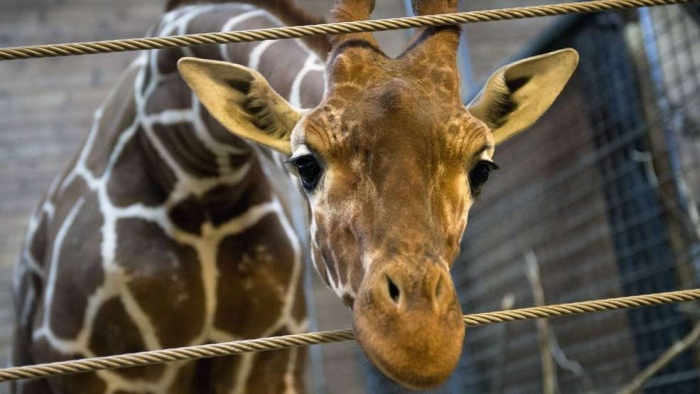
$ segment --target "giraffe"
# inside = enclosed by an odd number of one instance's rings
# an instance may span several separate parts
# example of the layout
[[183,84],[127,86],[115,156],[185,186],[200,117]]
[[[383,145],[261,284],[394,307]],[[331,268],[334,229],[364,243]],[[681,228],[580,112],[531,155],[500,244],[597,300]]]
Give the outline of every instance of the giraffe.
[[[467,223],[467,214],[493,167],[494,147],[528,127],[551,105],[575,69],[578,56],[570,49],[519,61],[496,71],[479,97],[466,108],[460,102],[456,54],[458,27],[418,28],[407,50],[395,59],[387,58],[370,33],[349,34],[326,40],[282,41],[182,49],[165,49],[142,54],[129,68],[95,116],[93,129],[69,169],[57,178],[29,225],[27,239],[14,276],[17,318],[14,360],[16,365],[299,332],[307,327],[300,279],[304,253],[309,253],[321,278],[353,312],[358,342],[373,363],[389,377],[410,388],[434,387],[444,381],[456,367],[464,336],[461,311],[449,273]],[[19,383],[12,389],[19,393],[303,392],[304,350],[289,350],[195,362],[177,363]],[[160,35],[278,26],[282,23],[305,24],[312,20],[285,1],[193,5],[175,0],[151,32]],[[337,0],[333,13],[335,21],[368,20],[375,3],[370,0]],[[456,0],[414,0],[417,16],[456,11]]]
[[[244,64],[269,76],[272,86],[299,107],[319,103],[323,86],[323,59],[329,48],[327,39],[303,41],[283,41],[144,52],[130,65],[96,114],[88,138],[67,170],[57,177],[29,224],[26,239],[15,273],[16,325],[12,364],[23,365],[171,347],[305,332],[308,326],[301,282],[307,242],[300,235],[306,226],[302,202],[280,154],[250,144],[229,133],[206,112],[177,73],[176,61],[186,55]],[[11,390],[16,393],[86,393],[303,392],[304,349],[291,350],[192,363],[179,363],[17,383]],[[305,15],[282,0],[256,4],[193,4],[171,1],[168,11],[151,30],[151,36],[281,26],[281,19],[293,24],[318,23],[318,19]],[[278,57],[286,59],[284,64],[274,62]],[[285,15],[274,12],[286,8]]]

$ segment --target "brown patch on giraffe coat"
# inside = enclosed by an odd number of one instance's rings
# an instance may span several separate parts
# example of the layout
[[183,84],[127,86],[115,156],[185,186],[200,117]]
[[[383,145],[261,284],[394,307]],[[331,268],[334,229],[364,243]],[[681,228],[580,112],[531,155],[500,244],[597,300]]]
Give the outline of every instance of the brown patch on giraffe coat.
[[277,41],[270,45],[265,51],[260,58],[259,72],[266,76],[266,78],[275,91],[283,97],[290,97],[291,89],[294,80],[288,77],[289,70],[301,70],[307,58],[293,55],[301,51],[300,47],[293,45],[288,45],[281,41]]
[[248,162],[252,165],[249,175],[240,182],[234,185],[220,185],[213,188],[200,197],[192,195],[173,206],[168,213],[169,217],[178,228],[193,234],[201,234],[202,225],[206,222],[219,226],[244,213],[251,207],[271,201],[272,194],[265,180],[265,176],[258,162],[252,159]]
[[40,276],[27,268],[28,262],[24,260],[24,256],[20,254],[20,258],[15,269],[13,298],[15,311],[15,329],[13,341],[13,352],[12,359],[14,365],[26,365],[33,364],[29,347],[30,340],[29,337],[33,320],[39,303],[41,302],[41,297],[43,289],[43,281]]
[[205,146],[203,142],[197,137],[193,125],[187,121],[169,125],[153,124],[153,131],[168,152],[182,169],[193,176],[201,178],[212,177],[216,177],[220,175],[218,165],[215,154]]
[[[187,29],[189,34],[206,33],[217,31],[222,31],[228,21],[243,14],[244,14],[256,9],[238,4],[225,4],[217,7],[215,11],[202,13],[190,20]],[[222,51],[227,52],[245,52],[247,55],[257,42],[252,43],[197,46],[189,48],[191,55],[198,58],[224,60],[222,56]],[[253,28],[258,28],[272,24],[270,18],[262,17],[255,17],[254,19],[258,24]],[[249,25],[243,22],[235,26],[232,30],[240,30],[242,26]]]
[[[284,373],[287,369],[287,364],[292,353],[290,350],[273,351],[256,353],[252,355],[252,369],[244,385],[246,393],[283,393],[285,388]],[[236,371],[240,368],[242,357],[238,356],[221,357],[201,361],[208,361],[206,367],[194,382],[194,393],[208,392],[221,393],[228,392],[238,384]],[[295,360],[295,365],[293,370],[296,393],[306,393],[304,381],[304,370],[307,355],[306,348],[297,348]],[[289,330],[283,329],[271,335],[277,336],[290,334]]]
[[202,227],[208,217],[201,208],[202,206],[199,200],[196,196],[190,196],[173,206],[168,212],[168,216],[177,227],[179,229],[195,235],[201,235]]
[[179,47],[177,48],[167,48],[161,49],[157,51],[156,60],[157,70],[161,76],[171,74],[177,74],[177,62],[181,57],[185,56],[184,49]]
[[[142,338],[138,328],[119,297],[112,297],[103,303],[94,319],[93,326],[100,329],[93,330],[89,343],[90,349],[98,356],[105,356],[139,352],[148,350]],[[163,374],[165,367],[162,363],[148,366],[127,368],[114,370],[114,372],[131,379],[143,379],[149,381],[157,381]]]
[[102,257],[101,252],[102,234],[99,230],[104,223],[96,195],[91,195],[86,198],[84,203],[67,232],[61,246],[59,258],[55,267],[56,275],[54,291],[50,306],[51,314],[49,325],[53,333],[60,338],[71,339],[77,337],[84,325],[88,299],[104,283],[104,272],[102,268]]
[[[95,373],[86,373],[60,377],[48,378],[51,389],[49,392],[54,393],[100,393],[105,392],[107,386],[103,379]],[[79,359],[84,357],[75,357]]]
[[83,197],[89,195],[91,192],[83,179],[79,177],[75,177],[70,184],[62,184],[63,189],[57,193],[55,200],[53,217],[48,223],[47,239],[46,242],[50,247],[44,252],[47,259],[50,259],[52,248],[55,242],[55,238],[59,230],[76,203]]
[[239,3],[235,4],[230,3],[217,5],[215,9],[205,12],[201,12],[196,16],[190,19],[187,28],[188,33],[193,34],[202,33],[206,33],[214,31],[223,31],[224,25],[231,19],[251,11],[260,10],[257,8],[252,7],[249,5],[244,5]]
[[203,205],[207,206],[207,213],[211,222],[216,226],[221,225],[232,219],[245,213],[250,208],[261,204],[270,201],[272,197],[269,189],[264,187],[260,187],[254,184],[256,181],[260,182],[264,179],[261,173],[257,174],[257,169],[253,169],[248,181],[237,185],[222,185],[215,188],[205,194],[202,198]]
[[[209,382],[203,382],[200,376],[196,375],[196,371],[198,370],[200,363],[210,361],[205,359],[206,360],[189,361],[172,363],[179,368],[175,378],[165,392],[169,394],[179,394],[202,393],[210,393],[210,390],[200,390],[200,386],[205,386]],[[209,377],[207,380],[211,380]]]
[[[119,138],[130,125],[134,121],[136,108],[134,97],[134,81],[140,68],[133,68],[130,72],[123,77],[123,83],[116,85],[109,99],[104,102],[101,107],[103,111],[102,116],[98,123],[94,141],[86,157],[85,165],[97,178],[103,175],[110,157]],[[82,149],[86,149],[84,145]]]
[[[250,393],[284,393],[286,388],[284,371],[286,371],[292,354],[291,350],[278,350],[274,351],[262,352],[256,355],[246,386],[246,391]],[[302,371],[306,356],[305,348],[299,347],[295,358],[294,379],[295,383],[294,387],[298,393],[304,392],[303,375]],[[282,329],[271,335],[274,336],[279,336],[292,334],[288,330]]]
[[201,331],[204,323],[205,299],[200,262],[196,252],[192,247],[178,243],[167,235],[157,224],[140,219],[121,219],[117,224],[118,246],[116,252],[116,261],[123,268],[128,279],[127,285],[140,306],[149,317],[162,346],[167,347],[187,346]]
[[310,70],[304,77],[301,82],[301,88],[300,95],[302,108],[313,108],[320,104],[323,94],[323,83],[315,83],[311,81],[322,81],[323,77],[324,71],[320,70]]
[[[119,391],[115,391],[114,394],[156,394],[150,391],[138,392],[137,392],[121,390],[117,390]],[[170,390],[169,393],[172,393]]]
[[[231,62],[247,66],[250,64],[250,53],[262,42],[248,42],[244,43],[229,44],[225,46],[225,51],[228,57]],[[262,27],[273,27],[278,26],[271,22],[270,16],[262,15],[260,16],[255,16],[237,24],[233,29],[237,31],[241,30],[258,29]]]
[[135,204],[142,204],[146,206],[158,206],[163,204],[173,189],[176,179],[174,173],[161,159],[157,157],[157,153],[140,129],[125,145],[114,165],[111,176],[107,184],[107,189],[111,202],[118,207],[123,207]]
[[39,215],[39,224],[33,234],[30,235],[31,239],[28,248],[28,250],[31,256],[40,267],[44,267],[46,254],[48,223],[49,218],[46,212],[42,211]]
[[303,322],[307,316],[307,307],[304,292],[303,278],[305,277],[306,264],[302,264],[300,275],[300,279],[299,279],[302,284],[297,286],[296,293],[294,297],[293,304],[291,311],[292,318],[296,320],[299,323]]
[[[228,391],[237,384],[237,376],[236,372],[239,368],[242,360],[241,356],[229,356],[225,357],[220,357],[213,359],[201,376],[201,380],[207,380],[208,382],[200,382],[196,388],[201,389],[196,392],[205,392],[224,393]],[[257,357],[257,353],[251,357]],[[200,386],[206,385],[205,388]]]
[[[191,47],[190,49],[192,56],[203,59],[229,60],[234,63],[245,65],[249,65],[250,54],[254,48],[261,44],[258,40],[257,42],[245,42],[221,45],[208,45]],[[245,10],[236,5],[220,9],[215,12],[206,12],[192,19],[188,26],[188,33],[208,33],[214,31],[223,31],[224,24],[229,20],[247,12],[254,11],[250,9]],[[234,32],[238,30],[258,29],[266,27],[275,27],[279,25],[272,22],[269,16],[263,15],[249,18],[233,27]],[[222,56],[223,51],[228,59]]]
[[[86,373],[82,374],[78,374],[54,377],[38,380],[37,382],[46,382],[49,389],[42,391],[38,391],[32,392],[37,394],[50,393],[101,393],[105,391],[107,387],[103,379],[99,377],[96,373]],[[32,353],[35,364],[44,363],[65,361],[84,358],[88,356],[84,354],[67,354],[53,349],[49,343],[45,338],[40,338],[32,343]]]
[[195,46],[188,49],[189,53],[187,55],[202,59],[209,59],[225,61],[222,52],[227,50],[221,48],[225,45],[221,45],[213,45]]
[[268,214],[256,224],[248,228],[242,233],[229,236],[220,241],[217,263],[219,273],[217,295],[219,302],[215,317],[215,326],[239,338],[254,338],[277,321],[284,305],[284,299],[288,290],[294,266],[294,250],[290,244],[277,216],[273,214]]
[[148,98],[145,106],[146,114],[151,115],[161,113],[167,110],[180,110],[192,108],[192,95],[179,74],[180,73],[173,73],[166,75],[162,75],[157,88],[153,91],[152,95]]

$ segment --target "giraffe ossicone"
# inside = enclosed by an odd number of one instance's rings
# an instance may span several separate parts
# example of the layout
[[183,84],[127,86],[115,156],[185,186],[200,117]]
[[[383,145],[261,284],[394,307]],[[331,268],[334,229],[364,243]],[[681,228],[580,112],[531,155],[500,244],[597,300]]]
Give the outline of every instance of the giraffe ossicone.
[[[464,337],[463,315],[448,271],[458,252],[470,208],[493,166],[494,147],[531,126],[557,98],[577,66],[578,56],[574,50],[566,49],[518,61],[495,72],[475,101],[465,108],[460,101],[459,78],[456,63],[459,27],[419,28],[407,50],[395,59],[385,56],[370,32],[334,36],[326,67],[326,90],[319,106],[304,110],[294,108],[271,89],[258,73],[240,65],[185,57],[178,62],[180,73],[209,111],[232,133],[287,155],[291,172],[299,179],[311,212],[311,256],[320,275],[353,312],[357,340],[367,355],[387,376],[410,388],[431,388],[445,381],[457,365]],[[333,12],[336,21],[368,20],[375,2],[368,0],[338,0]],[[414,10],[420,15],[456,11],[456,0],[414,0]]]

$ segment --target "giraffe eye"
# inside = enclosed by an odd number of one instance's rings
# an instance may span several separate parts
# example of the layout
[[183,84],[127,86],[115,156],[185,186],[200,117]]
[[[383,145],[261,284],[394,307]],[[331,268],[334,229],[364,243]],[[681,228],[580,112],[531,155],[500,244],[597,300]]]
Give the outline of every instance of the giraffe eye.
[[469,174],[469,182],[472,190],[472,194],[477,195],[480,191],[481,187],[488,179],[491,171],[498,168],[496,164],[492,162],[486,161],[479,161]]
[[322,168],[316,159],[311,155],[306,155],[294,159],[293,164],[296,168],[303,187],[308,191],[312,191],[316,186],[322,174]]

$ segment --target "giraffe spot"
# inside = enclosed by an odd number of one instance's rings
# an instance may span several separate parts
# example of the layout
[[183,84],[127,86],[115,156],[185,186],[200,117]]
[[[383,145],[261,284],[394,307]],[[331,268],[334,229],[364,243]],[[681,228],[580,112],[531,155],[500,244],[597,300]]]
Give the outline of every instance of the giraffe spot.
[[168,388],[163,392],[170,394],[210,393],[213,392],[208,388],[213,378],[207,375],[199,375],[200,365],[212,361],[208,359],[194,361],[177,363],[179,369],[175,377]]
[[[271,86],[283,97],[289,97],[294,79],[289,77],[290,70],[295,70],[292,72],[297,72],[302,69],[306,59],[301,56],[295,56],[300,51],[297,46],[288,45],[281,41],[279,41],[270,45],[262,55],[260,61],[259,71],[264,75],[268,76],[267,79]],[[280,62],[279,59],[286,59]]]
[[258,163],[252,163],[253,165],[248,175],[239,183],[235,185],[222,185],[214,188],[201,197],[202,205],[206,207],[208,218],[216,227],[232,219],[245,213],[249,207],[257,206],[271,200],[272,196],[269,187],[264,180],[265,176]]
[[323,94],[322,84],[315,83],[310,81],[319,81],[323,79],[324,70],[312,70],[305,75],[301,83],[301,90],[300,94],[301,100],[301,108],[314,108],[319,104],[322,98]]
[[199,177],[215,177],[220,175],[217,161],[216,154],[206,147],[196,134],[192,123],[186,122],[180,122],[171,124],[153,124],[153,131],[167,151],[181,169],[194,176]]
[[206,213],[201,209],[202,205],[196,197],[192,196],[184,200],[173,206],[168,213],[169,217],[176,226],[181,230],[197,235],[201,235],[202,226],[206,220]]
[[[255,225],[238,234],[228,236],[220,242],[217,262],[219,273],[217,295],[219,301],[215,317],[215,326],[235,336],[243,338],[255,338],[277,321],[286,301],[285,297],[290,285],[294,264],[294,251],[276,215],[268,214]],[[252,285],[249,291],[245,289],[246,281],[251,281]],[[302,285],[300,280],[297,285]]]
[[114,205],[122,207],[140,203],[146,206],[157,206],[163,204],[173,189],[176,180],[175,176],[148,141],[140,129],[125,145],[114,165],[107,184],[107,190],[111,201]]
[[[150,391],[140,392],[142,391],[137,392],[121,390],[117,390],[119,391],[115,391],[114,394],[154,394],[154,393]],[[172,393],[170,390],[169,393]]]
[[50,258],[56,235],[62,225],[76,203],[84,196],[90,195],[92,193],[83,178],[79,177],[74,177],[70,183],[65,184],[61,184],[62,189],[58,192],[54,199],[54,210],[53,217],[48,222],[47,239],[46,241],[49,246],[45,252],[46,259]]
[[293,304],[291,312],[293,318],[296,322],[301,323],[306,319],[307,315],[307,308],[304,295],[304,286],[297,286],[296,293]]
[[[222,31],[226,24],[231,18],[235,18],[241,14],[249,12],[250,8],[244,8],[239,4],[220,4],[215,12],[207,12],[197,15],[188,22],[187,29],[187,34],[206,33],[217,31]],[[222,59],[222,52],[227,49],[227,45],[206,45],[204,46],[197,46],[189,48],[192,56],[204,59]],[[258,29],[262,23],[268,24],[262,18],[258,18]],[[243,23],[240,23],[232,28],[236,30],[240,29]],[[248,53],[250,51],[235,47],[242,52]]]
[[[228,58],[231,62],[244,65],[249,65],[251,60],[250,55],[259,44],[260,46],[260,42],[251,42],[249,43],[239,43],[226,45],[224,50]],[[250,18],[236,24],[232,30],[238,31],[240,30],[257,29],[265,27],[270,27],[281,26],[277,23],[274,23],[274,20],[267,15],[258,15]],[[221,27],[216,26],[216,32]],[[283,58],[280,57],[275,60],[278,61]]]
[[[209,360],[210,362],[200,364],[197,376],[198,378],[195,383],[195,390],[192,392],[204,393],[211,392],[215,393],[222,392],[220,393],[230,392],[237,384],[237,372],[241,367],[242,361],[245,356],[228,356],[226,357],[220,357]],[[248,357],[256,358],[258,354],[250,354]]]
[[[180,58],[184,56],[184,52],[182,48],[165,48],[157,51],[156,60],[157,68],[160,75],[165,75],[170,74],[177,73],[177,62]],[[183,90],[184,92],[188,92],[188,90]],[[182,94],[179,96],[188,96]]]
[[[45,385],[31,385],[26,388],[26,392],[35,393],[100,393],[105,392],[107,386],[103,379],[99,377],[96,373],[84,373],[36,380],[30,382],[45,382]],[[45,338],[41,338],[32,342],[32,347],[33,363],[40,363],[58,362],[84,358],[88,356],[77,352],[69,354],[55,350]],[[34,387],[44,389],[36,391],[29,391]]]
[[83,328],[88,299],[102,284],[105,278],[102,266],[101,248],[102,238],[100,229],[103,224],[103,220],[98,201],[96,196],[92,195],[85,199],[71,226],[66,233],[62,243],[54,246],[60,248],[58,258],[55,262],[55,277],[53,297],[48,306],[51,312],[49,324],[53,333],[61,338],[75,338]]
[[37,264],[42,267],[44,266],[47,243],[48,219],[48,215],[42,211],[39,215],[37,219],[39,223],[34,233],[30,235],[29,253]]
[[[281,393],[288,392],[285,380],[285,373],[288,369],[291,357],[294,357],[293,364],[291,371],[294,376],[294,387],[291,387],[292,392],[305,392],[303,381],[303,367],[306,357],[306,349],[302,347],[288,350],[282,350],[263,352],[259,353],[254,360],[252,369],[247,382],[247,392],[270,393]],[[289,335],[291,333],[286,329],[282,329],[271,335],[274,336]]]
[[187,245],[179,243],[168,236],[157,224],[134,218],[120,220],[117,224],[118,244],[116,252],[116,261],[123,268],[128,279],[128,288],[152,323],[161,345],[165,347],[173,347],[187,345],[201,332],[204,322],[205,300],[201,264],[195,249]]
[[[90,349],[98,356],[105,356],[139,352],[147,350],[138,328],[119,297],[113,297],[103,303],[93,322],[93,330],[89,342]],[[157,381],[164,371],[165,365],[159,364],[146,366],[114,370],[114,372],[130,379],[143,379],[149,381]]]
[[89,148],[86,158],[85,165],[95,176],[100,177],[103,175],[111,155],[118,140],[122,133],[130,127],[135,117],[134,80],[140,68],[132,68],[124,78],[123,83],[117,84],[114,91],[100,108],[103,112],[96,129],[93,132],[97,134],[91,138],[94,142]]
[[265,176],[257,161],[254,161],[252,167],[246,177],[235,185],[220,185],[213,188],[200,197],[190,196],[174,205],[168,212],[169,217],[179,229],[200,236],[203,223],[208,222],[215,226],[219,226],[244,213],[250,207],[262,204],[271,200],[272,196],[268,185],[264,182]]
[[146,106],[146,113],[150,115],[154,114],[158,114],[168,110],[191,110],[192,106],[192,95],[184,81],[178,73],[171,73],[160,77],[157,87],[147,99]]
[[41,297],[44,286],[44,282],[41,276],[29,269],[28,264],[24,259],[24,255],[20,255],[20,259],[15,269],[13,296],[14,294],[14,305],[16,313],[16,321],[15,325],[18,330],[15,336],[15,349],[23,341],[19,336],[22,331],[30,331],[33,323],[37,317],[37,310],[42,303]]
[[[217,10],[214,12],[204,12],[196,15],[189,20],[187,26],[187,33],[191,34],[212,32],[221,30],[230,19],[250,11],[249,6],[243,6],[240,4],[235,4],[231,5],[227,4],[217,5]],[[217,46],[211,46],[215,48]]]

